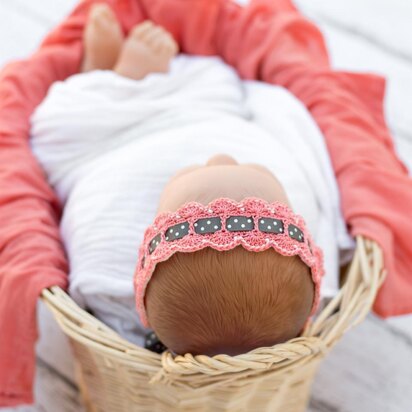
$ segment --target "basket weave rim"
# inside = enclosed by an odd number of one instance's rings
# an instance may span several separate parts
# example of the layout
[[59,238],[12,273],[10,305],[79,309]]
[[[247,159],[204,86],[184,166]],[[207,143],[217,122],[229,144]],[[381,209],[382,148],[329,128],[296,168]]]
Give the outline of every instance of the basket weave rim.
[[258,348],[250,352],[232,357],[228,355],[217,355],[213,357],[202,355],[193,356],[189,354],[173,357],[169,350],[160,355],[133,344],[123,338],[107,326],[82,309],[60,288],[55,286],[42,291],[42,298],[63,330],[69,337],[95,351],[105,355],[108,360],[144,370],[149,373],[158,373],[152,380],[156,381],[169,374],[178,374],[183,382],[195,375],[204,374],[210,377],[230,373],[251,373],[268,370],[274,365],[278,367],[294,368],[298,362],[303,362],[316,356],[323,356],[340,338],[346,331],[363,320],[372,306],[376,294],[386,275],[381,248],[373,241],[358,235],[355,254],[347,274],[347,278],[339,292],[305,329],[301,337],[270,347]]

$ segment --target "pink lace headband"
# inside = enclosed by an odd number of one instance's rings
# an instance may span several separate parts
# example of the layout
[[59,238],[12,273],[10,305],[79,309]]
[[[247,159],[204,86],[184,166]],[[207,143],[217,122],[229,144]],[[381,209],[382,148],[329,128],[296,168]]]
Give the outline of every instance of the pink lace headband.
[[206,206],[196,202],[190,202],[185,204],[175,212],[160,213],[155,219],[153,224],[146,229],[143,241],[139,251],[139,258],[134,280],[136,295],[137,310],[144,326],[149,326],[144,303],[145,291],[157,264],[168,259],[176,252],[193,252],[209,247],[221,251],[231,250],[241,244],[246,250],[258,252],[272,248],[277,252],[285,256],[298,255],[305,264],[311,269],[312,277],[315,287],[315,295],[311,315],[316,311],[319,301],[321,279],[324,273],[322,252],[314,243],[312,238],[306,227],[303,218],[296,214],[286,205],[278,202],[270,203],[258,198],[250,197],[239,202],[226,198],[220,198],[213,201]]

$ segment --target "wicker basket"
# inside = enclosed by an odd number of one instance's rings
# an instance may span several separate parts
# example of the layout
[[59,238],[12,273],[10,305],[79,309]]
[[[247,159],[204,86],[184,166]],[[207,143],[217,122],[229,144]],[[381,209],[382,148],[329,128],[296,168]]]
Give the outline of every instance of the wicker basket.
[[212,412],[227,411],[247,411],[296,412],[305,410],[309,398],[312,381],[320,362],[348,329],[362,321],[370,309],[385,275],[381,250],[374,242],[358,236],[356,252],[339,293],[307,327],[301,337],[269,348],[260,348],[246,354],[233,357],[222,355],[213,357],[184,355],[175,358],[168,352],[158,355],[128,342],[91,315],[79,308],[71,298],[57,287],[44,290],[42,296],[64,332],[68,335],[74,351],[78,381],[87,408],[89,412],[180,411]]

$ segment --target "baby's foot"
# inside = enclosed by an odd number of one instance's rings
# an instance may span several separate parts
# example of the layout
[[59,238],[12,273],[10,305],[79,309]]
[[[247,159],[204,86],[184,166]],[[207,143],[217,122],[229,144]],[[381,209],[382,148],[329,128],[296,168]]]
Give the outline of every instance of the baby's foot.
[[82,70],[84,72],[95,70],[113,70],[119,56],[124,39],[121,27],[114,13],[108,5],[104,4],[96,4],[91,10],[86,28],[84,34],[84,48],[85,52]]
[[177,44],[173,38],[166,30],[159,26],[154,25],[152,22],[147,21],[136,26],[131,32],[123,47],[117,64],[114,71],[123,76],[136,80],[142,79],[147,75],[151,73],[164,73],[168,71],[171,59],[177,54],[178,50]]

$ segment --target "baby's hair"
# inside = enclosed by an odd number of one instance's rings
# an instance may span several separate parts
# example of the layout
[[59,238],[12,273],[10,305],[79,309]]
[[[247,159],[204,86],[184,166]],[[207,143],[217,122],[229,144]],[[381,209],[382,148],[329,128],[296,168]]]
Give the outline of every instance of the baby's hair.
[[222,352],[233,356],[263,346],[269,346],[286,341],[299,335],[311,311],[314,294],[314,288],[310,270],[297,256],[287,257],[279,254],[272,249],[261,252],[251,252],[239,246],[234,249],[223,252],[208,248],[192,253],[177,252],[168,260],[157,265],[146,294],[146,305],[149,322],[162,342],[177,354],[192,353],[212,356]]

